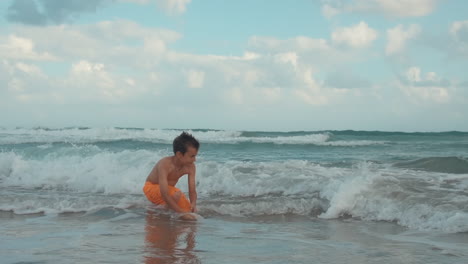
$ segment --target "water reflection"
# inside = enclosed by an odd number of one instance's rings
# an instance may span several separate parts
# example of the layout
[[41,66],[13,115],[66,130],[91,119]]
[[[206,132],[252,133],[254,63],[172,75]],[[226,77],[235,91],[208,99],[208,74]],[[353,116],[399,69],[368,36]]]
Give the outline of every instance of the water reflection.
[[171,220],[169,216],[157,214],[156,212],[148,210],[147,212],[145,229],[146,233],[145,239],[146,255],[144,260],[146,264],[185,263],[201,263],[194,250],[196,243],[196,224],[197,223]]

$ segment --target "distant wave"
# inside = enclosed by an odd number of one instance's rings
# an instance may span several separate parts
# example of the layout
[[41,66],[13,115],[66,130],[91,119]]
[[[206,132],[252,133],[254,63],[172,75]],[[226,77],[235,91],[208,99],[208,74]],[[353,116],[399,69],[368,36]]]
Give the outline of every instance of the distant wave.
[[458,157],[428,157],[430,158],[425,158],[408,161],[395,163],[394,166],[401,168],[406,168],[420,170],[436,172],[448,173],[461,174],[468,174],[468,160],[464,158]]
[[[148,142],[166,144],[172,144],[173,139],[183,130],[148,129],[110,128],[82,128],[49,129],[45,128],[26,129],[22,128],[16,129],[0,129],[0,144],[16,144],[33,143],[46,144],[63,142],[70,143],[88,143],[109,142],[127,140]],[[327,132],[244,132],[240,131],[206,130],[199,129],[197,130],[185,130],[191,133],[203,143],[226,144],[239,144],[243,143],[272,144],[309,145],[330,146],[339,146],[343,147],[352,146],[360,146],[384,144],[387,141],[379,140],[333,140],[334,134]]]
[[388,131],[368,131],[346,130],[331,130],[330,133],[337,135],[360,136],[416,136],[420,137],[441,136],[460,136],[464,137],[468,136],[468,132],[460,131],[455,131],[433,132],[410,132]]

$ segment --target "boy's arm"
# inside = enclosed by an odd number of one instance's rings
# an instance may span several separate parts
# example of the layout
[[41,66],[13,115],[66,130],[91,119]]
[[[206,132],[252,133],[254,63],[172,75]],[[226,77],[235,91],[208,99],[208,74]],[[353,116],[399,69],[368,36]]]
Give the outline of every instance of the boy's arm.
[[159,173],[159,184],[161,195],[163,199],[166,203],[170,209],[174,210],[175,212],[182,213],[184,212],[177,204],[173,198],[169,195],[167,178],[169,173],[168,173],[167,169],[162,166],[161,167]]
[[196,172],[196,168],[194,164],[193,167],[188,174],[188,181],[189,193],[189,197],[192,209],[192,212],[196,212],[196,203],[197,199],[196,184],[195,178]]

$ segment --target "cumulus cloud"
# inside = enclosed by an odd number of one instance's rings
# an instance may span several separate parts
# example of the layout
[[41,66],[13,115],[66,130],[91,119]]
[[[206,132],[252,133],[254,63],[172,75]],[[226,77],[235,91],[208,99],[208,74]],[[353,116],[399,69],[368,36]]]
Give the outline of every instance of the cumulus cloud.
[[34,64],[34,62],[29,63],[18,61],[4,59],[0,65],[0,79],[2,82],[2,86],[8,89],[0,89],[1,98],[2,104],[21,102],[22,103],[27,103],[40,101],[49,95],[49,87],[51,79],[43,71],[39,66]]
[[47,52],[38,52],[35,47],[35,44],[33,40],[29,38],[20,37],[14,34],[10,34],[7,38],[3,37],[0,37],[0,56],[7,59],[17,59],[38,60],[47,61],[56,60],[56,57]]
[[402,25],[399,25],[394,28],[387,30],[387,38],[388,40],[385,51],[387,55],[393,55],[398,54],[404,51],[407,44],[411,39],[414,39],[420,34],[421,30],[420,26],[416,25],[411,25],[406,28]]
[[429,72],[423,75],[419,67],[410,67],[400,79],[398,82],[398,86],[411,101],[416,103],[421,102],[437,103],[441,104],[450,102],[452,98],[453,88],[451,83],[447,80],[441,78],[434,72]]
[[[39,60],[48,60],[75,61],[83,59],[91,61],[99,60],[109,64],[120,64],[138,68],[147,67],[162,59],[166,51],[166,46],[180,39],[180,34],[170,30],[143,27],[134,22],[122,20],[103,21],[96,24],[84,25],[67,25],[40,27],[15,26],[15,35],[5,38],[0,37],[0,53],[8,54],[6,58],[27,58]],[[19,47],[14,50],[20,50],[12,53],[13,47]]]
[[332,33],[332,41],[339,45],[344,44],[356,48],[360,48],[369,46],[373,41],[377,39],[377,31],[369,27],[366,23],[361,21],[360,23],[354,26],[348,27],[340,28],[336,30]]
[[468,55],[468,20],[464,20],[466,21],[456,21],[452,23],[449,29],[449,32],[455,44],[455,49],[459,52],[463,54]]
[[345,0],[322,0],[322,14],[327,17],[330,18],[341,13],[354,13],[377,14],[377,15],[381,14],[394,17],[415,17],[428,15],[433,12],[437,5],[442,0],[363,0],[355,0],[351,1]]
[[64,100],[76,102],[118,103],[131,101],[134,98],[140,96],[148,91],[148,87],[132,77],[125,74],[121,74],[117,73],[118,69],[113,69],[104,63],[81,60],[73,63],[68,74],[58,83],[63,85],[67,88],[56,86],[55,93],[60,95]]
[[[301,36],[289,39],[280,39],[268,37],[252,37],[248,43],[248,50],[241,56],[202,55],[179,52],[171,48],[182,36],[175,31],[152,28],[147,28],[131,21],[116,20],[87,25],[51,25],[43,27],[35,27],[16,25],[14,29],[16,38],[32,44],[23,49],[45,61],[44,53],[58,61],[47,61],[52,65],[57,62],[62,70],[68,71],[68,75],[49,77],[49,90],[40,94],[34,93],[28,95],[31,100],[40,98],[54,102],[96,102],[125,103],[140,102],[139,105],[162,105],[169,101],[179,102],[181,92],[194,99],[189,102],[190,106],[203,110],[207,105],[232,108],[243,104],[242,111],[284,102],[295,102],[299,105],[326,105],[342,99],[348,88],[332,82],[325,82],[320,78],[328,69],[335,68],[339,64],[351,62],[360,55],[348,50],[344,51],[324,39],[317,39]],[[11,82],[11,86],[16,90],[35,85],[33,79],[25,79],[8,76],[4,82]],[[13,63],[19,62],[27,57],[16,56],[7,58]],[[8,44],[8,38],[4,37],[4,49]],[[365,41],[358,42],[354,45],[364,45]],[[54,94],[54,99],[46,94]]]
[[294,64],[297,65],[299,61],[311,61],[314,65],[318,65],[322,69],[334,68],[338,64],[344,63],[355,60],[357,58],[362,55],[354,52],[359,52],[359,50],[347,50],[337,47],[327,40],[320,38],[320,39],[301,36],[288,39],[283,39],[268,37],[253,36],[249,39],[248,46],[249,49],[260,54],[264,53],[275,54],[282,57],[281,59],[288,61],[287,65],[293,66]]

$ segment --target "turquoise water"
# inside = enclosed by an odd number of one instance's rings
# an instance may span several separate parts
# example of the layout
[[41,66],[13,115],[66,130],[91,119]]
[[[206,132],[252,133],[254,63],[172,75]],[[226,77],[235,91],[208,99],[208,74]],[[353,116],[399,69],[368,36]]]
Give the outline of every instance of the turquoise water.
[[[465,252],[468,244],[468,132],[416,133],[353,131],[254,132],[209,130],[189,130],[201,143],[197,165],[197,183],[199,214],[205,218],[195,223],[186,223],[174,220],[172,215],[156,210],[143,196],[141,190],[148,173],[159,159],[171,154],[171,142],[181,130],[118,128],[12,129],[0,128],[0,239],[7,242],[0,245],[0,256],[8,263],[63,263],[60,259],[67,258],[72,263],[240,263],[341,263],[376,263],[467,263],[468,256]],[[178,187],[187,191],[186,181],[180,180]]]

